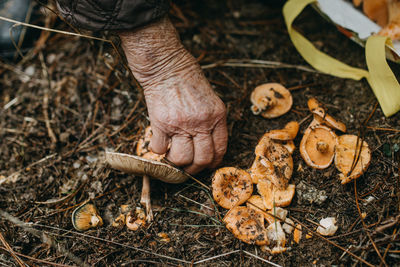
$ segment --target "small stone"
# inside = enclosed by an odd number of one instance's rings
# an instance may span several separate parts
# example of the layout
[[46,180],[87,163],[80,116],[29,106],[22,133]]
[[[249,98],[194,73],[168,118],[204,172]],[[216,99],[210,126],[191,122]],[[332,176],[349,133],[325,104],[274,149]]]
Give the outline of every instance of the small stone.
[[336,218],[332,217],[329,217],[321,219],[319,223],[321,225],[317,228],[317,232],[322,235],[325,236],[333,236],[336,232],[338,228],[338,227],[336,224]]

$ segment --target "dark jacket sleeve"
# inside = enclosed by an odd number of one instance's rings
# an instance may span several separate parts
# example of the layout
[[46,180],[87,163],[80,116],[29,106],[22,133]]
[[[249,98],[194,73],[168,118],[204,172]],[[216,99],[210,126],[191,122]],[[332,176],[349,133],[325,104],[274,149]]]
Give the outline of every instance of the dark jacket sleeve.
[[169,4],[168,0],[57,0],[57,5],[63,17],[74,26],[80,28],[97,31],[102,30],[126,30],[135,28],[149,23],[165,15],[168,11]]

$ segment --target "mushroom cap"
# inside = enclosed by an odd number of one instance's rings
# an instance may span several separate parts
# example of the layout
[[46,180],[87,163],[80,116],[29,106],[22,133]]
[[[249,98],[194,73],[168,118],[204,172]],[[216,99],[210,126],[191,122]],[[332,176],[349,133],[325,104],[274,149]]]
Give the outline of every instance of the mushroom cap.
[[[335,164],[337,169],[341,172],[340,177],[342,184],[346,184],[352,180],[357,178],[363,174],[368,167],[370,163],[371,159],[371,152],[369,148],[367,143],[360,138],[359,138],[357,146],[357,135],[343,135],[338,138],[338,143],[336,147],[335,160]],[[355,158],[359,157],[357,163],[351,173],[350,172]],[[361,147],[361,153],[359,152]]]
[[74,210],[72,214],[72,223],[75,229],[79,231],[85,231],[91,228],[92,228],[103,225],[103,221],[99,214],[98,213],[97,209],[93,204],[89,203],[85,203]]
[[317,124],[323,124],[333,129],[340,130],[338,131],[346,132],[346,125],[341,122],[338,121],[334,118],[328,114],[327,115],[326,111],[320,102],[314,98],[310,98],[307,103],[308,105],[309,110],[314,114],[314,120],[311,124],[310,126],[313,126]]
[[269,244],[269,242],[264,224],[264,218],[262,213],[256,210],[241,206],[236,206],[229,211],[226,215],[223,220],[226,225],[227,229],[237,238],[248,244],[265,245]]
[[295,184],[290,184],[284,189],[280,189],[275,186],[272,182],[266,179],[260,179],[257,185],[258,193],[262,196],[264,205],[267,209],[271,210],[275,207],[285,207],[290,205],[295,193]]
[[212,191],[214,200],[221,206],[226,209],[230,209],[235,206],[239,205],[245,202],[249,199],[252,194],[253,190],[252,180],[250,174],[243,170],[237,168],[231,167],[225,167],[217,170],[214,175],[212,179]]
[[300,144],[300,153],[302,157],[305,161],[307,165],[317,169],[323,169],[328,167],[332,163],[334,156],[335,151],[335,147],[337,144],[337,137],[335,133],[329,128],[325,126],[321,125],[307,128],[306,132],[305,132]]
[[259,112],[265,118],[275,118],[280,116],[284,114],[289,111],[292,105],[293,101],[290,91],[285,88],[285,87],[278,83],[267,83],[256,87],[251,94],[250,99],[253,105],[251,109],[256,116]]
[[185,182],[189,177],[189,176],[180,170],[174,167],[164,163],[156,161],[143,158],[138,156],[121,153],[111,152],[106,151],[106,161],[111,167],[127,173],[130,173],[138,175],[147,175],[160,180],[167,183],[172,183],[176,184]]
[[[270,168],[268,172],[265,172],[265,177],[273,182],[278,188],[282,189],[286,188],[290,179],[292,175],[293,169],[293,160],[291,154],[283,145],[270,139],[266,133],[261,139],[255,148],[256,160],[258,155],[262,159],[263,157],[272,164],[273,168],[273,172]],[[256,167],[260,166],[257,162],[255,166]]]

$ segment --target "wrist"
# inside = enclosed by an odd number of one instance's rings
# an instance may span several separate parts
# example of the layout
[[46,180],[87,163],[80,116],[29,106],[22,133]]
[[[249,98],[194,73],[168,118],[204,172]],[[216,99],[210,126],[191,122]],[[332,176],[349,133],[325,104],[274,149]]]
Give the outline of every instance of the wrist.
[[189,53],[183,46],[176,30],[167,16],[163,18],[139,29],[131,31],[120,32],[119,35],[121,40],[121,44],[124,51],[130,68],[134,76],[144,88],[152,88],[152,84],[165,80],[172,76],[177,72],[190,72],[194,68],[193,63],[194,58]]

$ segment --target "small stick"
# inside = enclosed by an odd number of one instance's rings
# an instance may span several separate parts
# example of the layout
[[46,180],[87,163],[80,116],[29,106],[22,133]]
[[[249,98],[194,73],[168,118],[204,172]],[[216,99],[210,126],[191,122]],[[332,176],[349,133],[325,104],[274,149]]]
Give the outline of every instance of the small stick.
[[0,233],[0,240],[3,244],[5,246],[5,250],[9,252],[11,255],[16,261],[19,265],[21,267],[25,267],[25,263],[18,257],[11,247],[7,242],[1,232]]
[[354,179],[354,191],[356,204],[360,219],[363,225],[366,230],[366,233],[374,248],[378,256],[381,260],[381,264],[382,263],[387,267],[389,267],[380,253],[368,230],[365,228],[367,228],[363,218],[362,215],[361,210],[359,206],[358,198],[357,187],[356,179]]
[[[46,265],[51,265],[59,267],[71,267],[71,265],[68,265],[55,263],[48,261],[40,259],[39,259],[26,255],[17,252],[13,252],[17,255],[24,258],[41,263],[48,264]],[[1,247],[0,245],[0,249],[7,250],[5,247]]]

